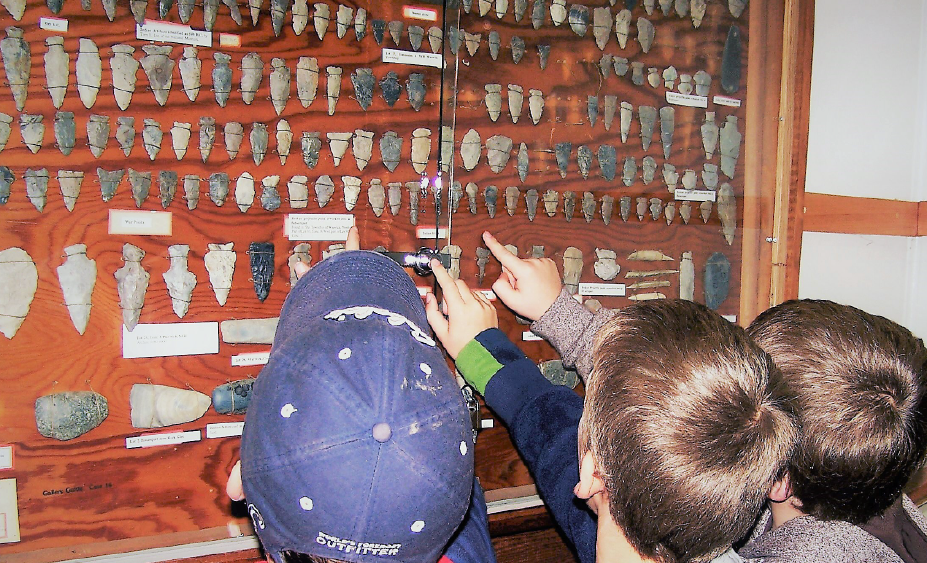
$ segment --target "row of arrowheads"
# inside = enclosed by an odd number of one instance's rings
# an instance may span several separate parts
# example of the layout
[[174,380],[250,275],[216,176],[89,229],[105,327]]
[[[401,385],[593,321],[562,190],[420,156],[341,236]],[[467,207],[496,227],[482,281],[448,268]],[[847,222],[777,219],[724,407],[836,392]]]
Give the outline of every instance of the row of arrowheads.
[[[152,44],[141,46],[146,55],[139,60],[133,57],[135,47],[125,44],[112,45],[113,56],[109,59],[115,102],[120,109],[127,110],[136,90],[138,67],[143,67],[156,102],[162,106],[166,105],[172,86],[175,61],[170,58],[173,46]],[[31,73],[29,45],[22,38],[22,30],[9,26],[6,39],[0,40],[0,48],[7,78],[17,110],[22,111],[26,104]],[[82,104],[90,110],[96,102],[102,78],[102,62],[97,45],[90,38],[81,38],[74,69],[77,91]],[[63,50],[63,37],[55,36],[46,39],[48,50],[45,55],[46,88],[56,109],[63,105],[70,84],[70,56]],[[394,71],[388,71],[379,81],[370,68],[357,68],[350,77],[358,103],[365,111],[372,102],[375,87],[379,86],[384,101],[391,107],[399,100],[403,86]],[[316,57],[302,56],[296,64],[296,83],[297,97],[304,108],[308,108],[317,97],[320,71]],[[269,85],[271,101],[278,115],[282,114],[290,97],[292,72],[283,58],[274,57],[270,62]],[[202,66],[197,47],[186,46],[176,64],[179,69],[183,91],[191,102],[200,95]],[[265,64],[260,55],[253,52],[242,56],[240,88],[242,101],[249,106],[262,86]],[[217,51],[213,56],[212,87],[218,106],[225,107],[229,100],[232,89],[231,55]],[[324,70],[326,78],[325,92],[328,114],[333,115],[340,96],[342,81],[342,67],[328,66]],[[414,110],[420,110],[425,101],[426,87],[423,73],[411,73],[405,82],[407,97]]]
[[[31,256],[22,248],[12,247],[0,252],[0,277],[9,282],[0,287],[0,331],[8,338],[13,338],[28,315],[38,284],[37,268]],[[93,292],[97,278],[96,261],[88,258],[86,244],[75,244],[65,248],[66,261],[57,268],[57,275],[67,309],[74,326],[81,336],[85,331],[91,314]],[[123,248],[124,265],[114,272],[123,320],[127,330],[132,331],[138,324],[150,280],[150,273],[141,265],[146,251],[127,242]],[[188,311],[197,282],[196,275],[188,269],[189,245],[180,244],[169,246],[170,268],[162,274],[176,317],[183,318]],[[220,306],[224,306],[231,291],[237,258],[233,242],[208,244],[204,262],[215,297]],[[251,277],[257,298],[263,302],[269,294],[275,271],[275,255],[273,242],[252,242],[248,249]],[[575,293],[582,275],[583,259],[581,250],[571,247],[563,255],[564,283],[571,292]],[[597,249],[594,273],[604,281],[612,281],[620,271],[614,250]],[[300,262],[310,266],[310,243],[298,243],[288,259],[291,284],[296,282],[295,263]],[[663,263],[674,259],[659,251],[642,249],[627,256],[630,261]],[[459,278],[462,252],[458,245],[449,245],[441,251],[450,256],[450,273],[455,279]],[[478,248],[475,256],[479,270],[478,280],[482,283],[489,256],[485,248]],[[625,277],[649,278],[664,275],[664,271],[630,271]],[[336,242],[323,253],[323,258],[344,250],[344,245]],[[223,337],[229,343],[256,342],[253,337]],[[631,289],[664,287],[660,285],[642,285]],[[543,247],[534,247],[533,255],[540,251],[543,256]],[[271,329],[269,338],[261,337],[271,343],[273,334]],[[517,254],[516,247],[510,247],[511,252]]]
[[[415,225],[427,194],[427,184],[423,196],[422,181],[390,182],[384,187],[379,179],[372,179],[367,187],[367,199],[375,215],[379,218],[386,208],[395,216],[401,212],[404,190],[408,193],[410,222]],[[256,196],[264,210],[275,211],[281,207],[280,175],[268,175],[259,181],[261,192],[258,198],[255,178],[245,171],[235,180],[234,201],[242,213],[246,212],[254,205]],[[549,190],[542,194],[532,187],[524,192],[525,211],[530,221],[534,221],[540,202],[546,215],[555,218],[562,198],[564,219],[570,222],[576,213],[577,199],[576,192]],[[172,204],[181,182],[187,208],[193,210],[199,204],[201,179],[197,174],[187,174],[180,179],[175,171],[160,171],[158,175],[159,197],[162,207],[166,209]],[[456,213],[465,194],[470,214],[478,214],[478,199],[481,195],[489,217],[494,218],[498,209],[500,192],[497,186],[489,185],[481,193],[477,184],[471,181],[463,187],[455,180],[449,189],[448,204],[451,211]],[[732,244],[736,224],[736,202],[731,184],[723,183],[717,191],[718,212],[726,239]],[[46,207],[49,176],[46,169],[27,169],[25,173],[26,196],[40,213]],[[664,204],[660,198],[637,197],[636,214],[641,221],[649,214],[655,220],[664,218],[669,226],[676,217],[676,203],[672,201]],[[84,172],[59,170],[56,177],[65,207],[72,212],[79,197],[84,176]],[[593,192],[583,192],[580,209],[587,222],[592,222],[598,210],[604,223],[608,225],[612,220],[615,198],[605,194],[597,204]],[[309,199],[309,178],[303,175],[294,175],[286,184],[288,199],[292,209],[306,209]],[[137,207],[141,207],[151,193],[152,173],[129,169],[128,176],[132,197]],[[96,168],[103,202],[114,198],[125,175],[125,169],[111,170]],[[227,173],[212,173],[207,179],[209,197],[216,206],[224,206],[230,190],[230,179]],[[345,209],[352,212],[359,201],[364,181],[357,176],[341,176]],[[335,185],[330,175],[321,175],[314,181],[314,192],[320,209],[326,207],[334,195]],[[505,211],[513,217],[521,206],[522,190],[516,186],[508,186],[502,193]],[[0,206],[9,202],[14,178],[9,168],[0,166]],[[631,215],[631,196],[620,196],[619,201],[619,215],[625,223]],[[692,215],[692,204],[686,200],[679,204],[679,217],[688,225]],[[706,224],[711,215],[712,201],[704,201],[699,204],[700,215]],[[436,208],[441,209],[444,195],[435,184],[431,190]],[[683,178],[691,177],[688,170]]]
[[[736,116],[727,116],[724,126],[719,128],[713,112],[707,112],[700,128],[706,159],[712,159],[720,142],[720,171],[730,178],[734,178],[742,139]],[[486,163],[494,173],[502,173],[511,159],[515,141],[504,135],[493,135],[484,144],[478,131],[470,128],[460,141],[461,164],[466,171],[473,171],[485,154]],[[350,145],[358,171],[363,171],[371,160],[375,133],[359,129],[352,132],[330,132],[326,134],[334,165],[339,166]],[[86,125],[88,146],[93,156],[100,158],[108,145],[111,128],[109,116],[91,114]],[[20,131],[24,145],[34,154],[44,145],[45,131],[44,116],[40,114],[21,114],[19,119]],[[412,133],[410,163],[419,175],[426,170],[432,151],[431,129],[417,128]],[[57,146],[63,155],[69,156],[76,144],[76,126],[72,112],[58,111],[55,118],[54,133]],[[403,138],[393,131],[388,131],[380,137],[379,148],[383,164],[392,173],[400,163]],[[164,132],[159,122],[146,117],[143,121],[142,141],[150,160],[154,161],[162,148]],[[253,163],[260,165],[267,154],[270,138],[266,123],[254,122],[248,135]],[[174,155],[178,161],[185,157],[192,135],[192,123],[175,121],[168,131]],[[136,136],[134,116],[119,116],[114,137],[126,157],[134,148]],[[675,108],[668,106],[660,109],[660,137],[664,158],[670,158],[675,127]],[[213,117],[202,117],[199,122],[198,147],[202,161],[206,163],[215,143],[216,123]],[[322,146],[321,132],[301,133],[300,143],[304,162],[310,170],[318,163]],[[282,166],[287,162],[295,136],[287,120],[279,119],[275,128],[276,151]],[[224,144],[230,161],[239,154],[245,135],[244,126],[238,122],[227,122],[223,128]],[[617,150],[614,145],[602,144],[595,151],[602,177],[610,182],[616,177]],[[638,111],[642,149],[649,150],[654,133],[657,110],[651,106],[641,106]],[[553,148],[560,176],[566,177],[573,150],[572,142],[559,142]],[[588,177],[592,167],[593,151],[588,145],[577,145],[576,162],[583,179]],[[441,167],[446,172],[453,156],[453,131],[446,125],[442,130]],[[522,142],[517,149],[515,163],[520,179],[525,182],[529,169],[528,143]],[[629,139],[633,107],[622,101],[620,113],[620,137],[623,144]],[[638,168],[636,157],[628,156],[624,159],[622,177],[626,186],[633,184]],[[12,116],[0,113],[0,152],[6,147],[11,133]],[[642,161],[644,183],[650,184],[657,167],[654,157],[645,156]],[[709,189],[717,184],[717,166],[706,162],[703,178]],[[675,187],[674,166],[668,163],[664,167],[664,176],[670,189]]]
[[[0,277],[8,282],[0,286],[0,308],[0,331],[8,338],[13,338],[28,314],[38,283],[37,269],[31,256],[22,248],[12,247],[0,252]],[[88,258],[86,244],[75,244],[65,248],[66,260],[57,270],[58,279],[71,320],[79,334],[83,334],[88,324],[92,305],[92,296],[97,277],[96,261]],[[114,272],[125,327],[131,331],[138,323],[151,276],[141,263],[146,253],[140,248],[128,243],[123,246],[124,266]],[[188,268],[189,245],[178,244],[169,247],[170,268],[162,275],[172,303],[172,309],[178,318],[183,318],[187,313],[197,281],[196,276]],[[224,306],[232,286],[232,280],[237,256],[233,249],[234,243],[209,243],[204,261],[216,299],[220,306]],[[274,244],[269,242],[254,242],[249,245],[250,274],[256,295],[262,303],[269,295],[274,273]],[[297,259],[308,263],[308,244],[297,247],[290,261],[291,268]],[[344,244],[335,244],[328,251],[333,253],[344,249]],[[291,272],[291,281],[295,283],[295,272]]]
[[[133,427],[145,429],[159,428],[192,422],[202,417],[211,405],[218,414],[244,414],[250,403],[254,379],[245,379],[222,384],[214,388],[211,397],[194,390],[148,383],[132,385],[129,397],[131,423]],[[38,397],[35,403],[35,420],[38,432],[43,436],[63,441],[74,439],[100,426],[109,415],[108,402],[105,396],[94,391],[65,391]]]
[[[559,26],[567,20],[577,33],[588,26],[588,8],[580,4],[571,4],[568,10],[566,0],[512,0],[512,7],[515,21],[520,23],[528,15],[535,30],[539,29],[544,25],[548,2],[552,24]],[[678,18],[691,17],[694,26],[699,27],[707,11],[707,0],[643,0],[643,7],[648,15],[654,15],[658,6],[664,17],[674,12]],[[491,12],[499,19],[503,19],[509,11],[510,0],[459,0],[464,13],[471,13],[475,5],[480,16],[484,17]],[[631,18],[631,13],[639,4],[639,0],[609,0],[610,6],[616,6],[620,1],[623,6],[619,14],[628,12],[620,18]],[[746,7],[748,0],[727,0],[728,8],[732,16],[739,19]],[[606,6],[608,17],[603,13],[597,16],[596,11],[603,12],[602,8],[593,8],[593,28],[610,26],[610,12]]]

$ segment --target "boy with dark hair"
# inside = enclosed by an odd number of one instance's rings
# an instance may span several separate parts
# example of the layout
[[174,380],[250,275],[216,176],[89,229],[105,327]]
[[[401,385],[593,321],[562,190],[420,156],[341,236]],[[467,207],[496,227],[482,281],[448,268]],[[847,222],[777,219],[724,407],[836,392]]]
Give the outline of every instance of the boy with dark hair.
[[[653,561],[663,563],[707,561],[724,552],[751,527],[773,482],[781,477],[796,434],[779,374],[765,353],[738,328],[701,305],[682,301],[641,303],[613,313],[597,333],[587,367],[585,401],[568,388],[552,385],[498,328],[494,306],[479,292],[471,292],[463,281],[454,282],[436,262],[431,263],[444,294],[444,315],[431,294],[425,299],[429,321],[463,376],[483,395],[487,403],[504,422],[555,519],[576,548],[581,561]],[[521,315],[536,319],[556,302],[566,306],[557,313],[557,323],[581,327],[570,322],[569,302],[584,311],[570,296],[562,303],[559,276],[552,261],[521,261],[486,233],[484,239],[505,270],[493,288],[500,299]],[[561,343],[591,336],[580,331],[562,331]],[[575,500],[584,499],[597,518]]]
[[242,438],[240,470],[235,467],[227,489],[233,499],[243,492],[254,527],[267,555],[273,562],[312,561],[435,563],[439,560],[457,563],[494,563],[488,532],[485,502],[473,475],[473,431],[464,399],[443,355],[428,332],[424,308],[415,284],[397,264],[377,253],[353,250],[329,257],[301,276],[284,303],[269,360],[255,383]]
[[739,552],[749,560],[820,562],[842,561],[927,562],[927,521],[901,490],[921,464],[927,449],[927,352],[922,341],[894,322],[852,307],[827,301],[801,300],[787,302],[763,312],[749,327],[747,332],[772,356],[796,398],[796,412],[803,430],[795,453],[790,460],[787,475],[776,487],[792,494],[784,502],[770,503],[750,541]]

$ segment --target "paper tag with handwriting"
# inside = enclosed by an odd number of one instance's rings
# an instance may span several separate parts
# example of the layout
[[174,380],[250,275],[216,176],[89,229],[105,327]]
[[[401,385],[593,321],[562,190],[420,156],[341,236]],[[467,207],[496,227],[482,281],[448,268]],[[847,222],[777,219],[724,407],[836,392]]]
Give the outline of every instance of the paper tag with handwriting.
[[716,201],[716,192],[711,190],[689,190],[681,188],[677,188],[674,192],[674,199],[678,201],[700,201],[698,202],[709,201],[713,202]]
[[201,440],[201,431],[196,430],[194,431],[185,431],[148,434],[126,438],[126,448],[129,449],[181,444],[189,442],[197,442]]
[[284,223],[284,234],[289,240],[310,241],[346,241],[349,229],[355,224],[354,214],[318,214],[301,213],[285,215]]
[[666,101],[671,104],[692,107],[708,108],[708,98],[704,96],[689,95],[668,91],[666,93]]
[[580,283],[578,289],[578,294],[585,296],[626,296],[626,285],[622,283],[609,284],[605,283]]
[[382,51],[382,62],[387,63],[393,63],[410,65],[425,66],[437,68],[443,68],[444,62],[443,56],[439,53],[429,53],[399,50],[384,48]]
[[216,354],[219,350],[218,322],[201,322],[193,323],[138,324],[131,332],[123,324],[123,333],[122,344],[123,358],[144,358],[207,354]]
[[108,235],[155,235],[168,236],[172,235],[172,213],[163,211],[126,210],[110,209],[108,216]]
[[204,47],[212,47],[212,33],[204,30],[195,30],[191,26],[155,20],[146,19],[143,24],[136,24],[136,38],[142,40],[176,43]]
[[216,423],[207,424],[206,429],[206,438],[210,439],[241,436],[243,431],[244,421],[238,422]]

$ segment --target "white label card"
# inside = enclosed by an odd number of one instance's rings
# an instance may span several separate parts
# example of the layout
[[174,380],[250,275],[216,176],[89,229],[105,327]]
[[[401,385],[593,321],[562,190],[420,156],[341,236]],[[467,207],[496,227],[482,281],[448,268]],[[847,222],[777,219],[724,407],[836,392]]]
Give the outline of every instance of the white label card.
[[44,30],[50,31],[67,32],[68,28],[68,20],[60,18],[46,17],[41,17],[39,20],[39,27]]
[[742,100],[725,96],[717,95],[712,99],[715,104],[736,108],[741,106]]
[[706,201],[716,201],[716,192],[709,190],[690,190],[678,188],[674,192],[674,199],[678,201],[697,201],[701,202]]
[[189,323],[139,324],[130,332],[123,324],[122,352],[124,359],[181,356],[185,355],[216,354],[219,350],[219,324],[215,322]]
[[722,315],[722,317],[732,323],[737,323],[737,316],[735,315]]
[[530,331],[524,331],[522,334],[522,341],[539,341],[544,339]]
[[136,38],[142,40],[177,43],[181,44],[205,47],[212,47],[212,33],[204,30],[196,30],[187,25],[178,24],[155,20],[146,19],[143,24],[136,24]]
[[164,211],[123,210],[109,209],[108,234],[113,235],[151,235],[172,236],[172,213]]
[[437,21],[438,13],[435,9],[415,7],[406,5],[407,6],[403,6],[403,15],[405,18],[436,22]]
[[197,442],[201,440],[201,431],[197,430],[193,431],[185,431],[150,434],[126,438],[126,449],[141,448],[180,444],[190,442]]
[[393,63],[410,65],[425,66],[437,68],[443,68],[444,64],[443,56],[438,53],[430,53],[399,50],[384,48],[382,51],[382,62],[387,63]]
[[708,98],[704,96],[689,95],[668,91],[666,93],[666,101],[671,104],[692,107],[708,108]]
[[246,366],[265,365],[269,360],[269,352],[255,352],[251,353],[245,353],[232,356],[231,361],[231,365],[237,367]]
[[448,239],[448,232],[447,228],[425,227],[418,227],[416,230],[416,235],[418,239]]
[[579,283],[578,294],[586,296],[626,296],[626,285],[623,283],[610,284],[604,283]]
[[474,290],[480,293],[489,300],[492,301],[496,300],[497,296],[496,295],[492,290],[486,289],[482,289],[478,290]]
[[355,224],[354,214],[287,214],[284,221],[284,234],[289,240],[310,241],[346,241],[349,229]]
[[20,532],[18,516],[18,505],[16,485],[16,480],[11,478],[0,480],[0,543],[12,543],[20,541]]
[[243,431],[244,421],[239,422],[217,423],[208,424],[206,427],[206,438],[210,439],[232,437],[241,436]]
[[13,468],[13,445],[0,445],[0,470],[8,470]]

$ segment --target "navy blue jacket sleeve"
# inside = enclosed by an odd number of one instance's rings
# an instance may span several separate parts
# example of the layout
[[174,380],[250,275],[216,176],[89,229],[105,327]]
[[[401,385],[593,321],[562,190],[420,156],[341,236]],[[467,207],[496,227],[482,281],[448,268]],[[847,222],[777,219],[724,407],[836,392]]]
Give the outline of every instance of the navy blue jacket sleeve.
[[475,339],[501,366],[485,386],[484,401],[505,423],[516,447],[533,476],[541,497],[549,508],[558,525],[573,544],[582,563],[595,563],[596,517],[582,501],[573,495],[573,489],[579,479],[578,462],[577,431],[584,401],[572,389],[554,385],[544,378],[535,364],[529,359],[499,329],[489,329],[479,334]]

